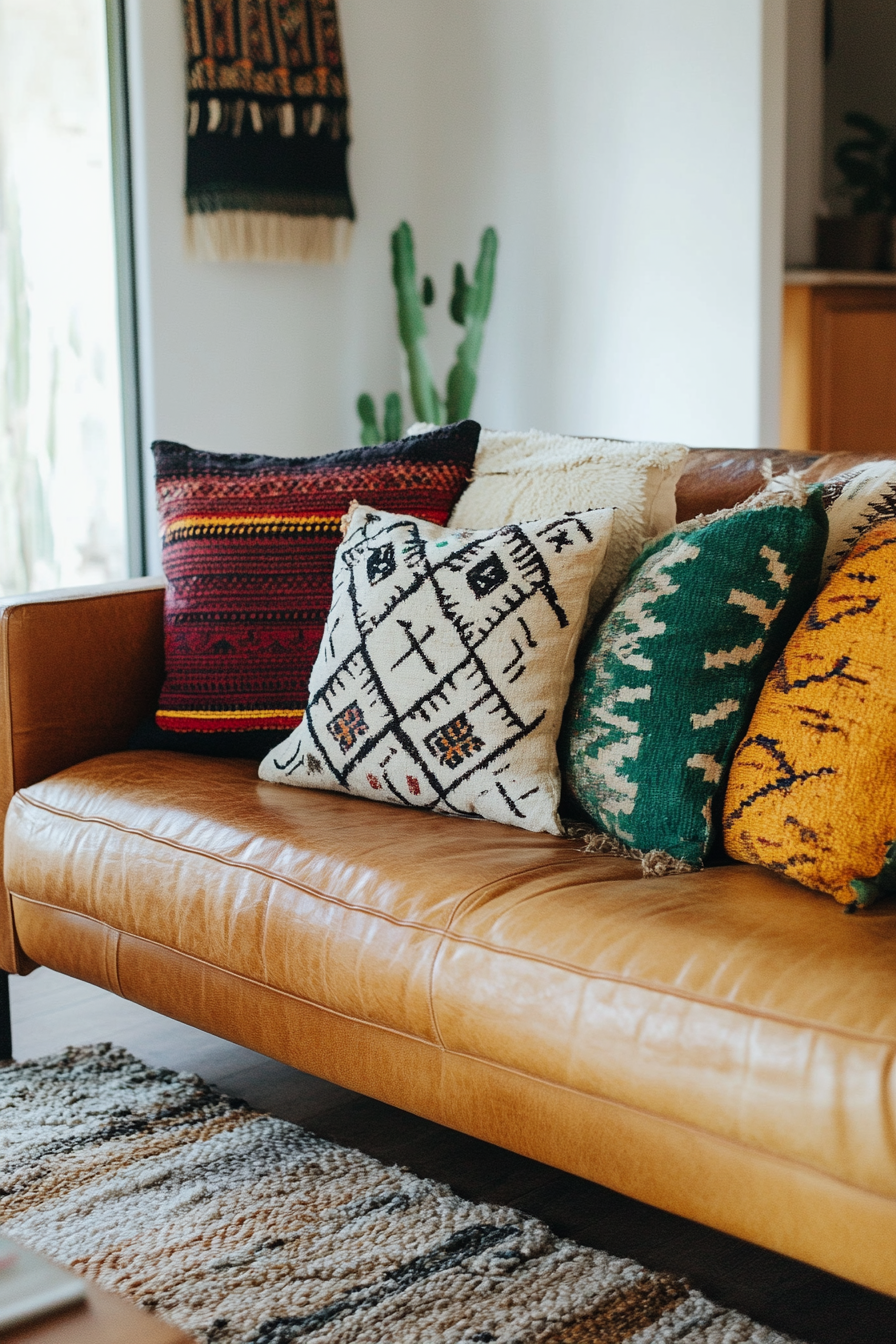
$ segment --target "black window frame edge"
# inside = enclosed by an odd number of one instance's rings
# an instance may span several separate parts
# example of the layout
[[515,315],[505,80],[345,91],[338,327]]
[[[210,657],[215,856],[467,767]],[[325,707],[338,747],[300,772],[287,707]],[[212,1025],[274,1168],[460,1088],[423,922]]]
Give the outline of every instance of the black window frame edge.
[[110,110],[112,183],[123,434],[127,572],[130,577],[143,577],[147,572],[145,501],[137,312],[135,248],[133,218],[132,175],[125,0],[105,0]]

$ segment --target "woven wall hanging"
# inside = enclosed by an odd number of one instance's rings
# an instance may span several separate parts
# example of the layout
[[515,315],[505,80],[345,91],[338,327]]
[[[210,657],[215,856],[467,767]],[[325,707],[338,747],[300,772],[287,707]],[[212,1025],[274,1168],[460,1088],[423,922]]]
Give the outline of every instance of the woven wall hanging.
[[347,177],[348,103],[335,0],[183,0],[187,48],[187,100],[186,238],[189,255],[206,260],[340,260],[347,254],[354,211]]

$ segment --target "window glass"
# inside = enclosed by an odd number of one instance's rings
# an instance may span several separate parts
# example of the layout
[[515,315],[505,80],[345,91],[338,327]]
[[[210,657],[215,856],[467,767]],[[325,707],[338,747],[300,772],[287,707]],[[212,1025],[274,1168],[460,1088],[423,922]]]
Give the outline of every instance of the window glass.
[[126,573],[123,442],[111,169],[109,96],[104,0],[0,0],[0,595],[119,579]]

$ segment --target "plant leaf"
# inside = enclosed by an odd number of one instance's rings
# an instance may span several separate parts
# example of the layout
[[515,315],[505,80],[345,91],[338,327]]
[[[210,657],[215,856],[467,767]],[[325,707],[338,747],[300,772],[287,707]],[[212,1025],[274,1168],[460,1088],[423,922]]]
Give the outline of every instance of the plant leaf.
[[393,442],[401,438],[403,423],[403,411],[401,398],[398,392],[394,391],[386,395],[384,403],[384,441]]
[[356,407],[361,423],[361,446],[374,446],[382,441],[377,419],[375,404],[371,395],[363,392],[357,399]]

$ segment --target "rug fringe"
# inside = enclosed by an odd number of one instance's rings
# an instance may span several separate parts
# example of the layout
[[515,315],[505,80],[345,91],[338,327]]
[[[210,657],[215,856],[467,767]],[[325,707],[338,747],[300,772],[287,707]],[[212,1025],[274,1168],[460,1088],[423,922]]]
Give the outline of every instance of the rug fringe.
[[188,213],[185,218],[185,244],[188,257],[201,261],[295,261],[319,263],[343,262],[348,258],[353,228],[351,220],[326,216],[296,216],[279,213],[238,210]]

